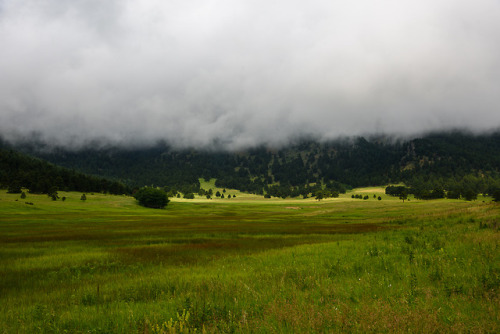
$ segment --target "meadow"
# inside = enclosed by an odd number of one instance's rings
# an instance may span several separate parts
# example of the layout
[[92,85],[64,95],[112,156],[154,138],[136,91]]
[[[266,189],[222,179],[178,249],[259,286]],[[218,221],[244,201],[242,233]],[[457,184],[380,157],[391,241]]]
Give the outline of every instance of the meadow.
[[[227,192],[237,197],[229,199],[173,199],[164,210],[141,208],[132,197],[87,193],[87,201],[80,201],[80,193],[58,193],[67,200],[53,201],[45,195],[27,194],[26,200],[0,190],[0,333],[116,333],[253,332],[257,333],[312,332],[500,332],[500,233],[500,205],[483,196],[473,203],[460,200],[402,201],[385,195],[382,188],[354,189],[338,198],[319,201],[313,199],[299,200],[267,199],[234,191]],[[370,195],[368,200],[351,199],[353,193]]]

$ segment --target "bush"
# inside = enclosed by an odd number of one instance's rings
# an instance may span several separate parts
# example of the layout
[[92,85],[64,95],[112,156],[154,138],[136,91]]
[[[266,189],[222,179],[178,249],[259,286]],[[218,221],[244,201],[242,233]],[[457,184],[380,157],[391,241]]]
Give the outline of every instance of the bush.
[[195,197],[193,193],[185,193],[183,197],[183,198],[188,199],[194,199]]
[[477,194],[474,190],[470,189],[469,189],[465,191],[463,195],[464,199],[468,201],[476,200],[477,198]]
[[22,189],[20,184],[18,183],[14,183],[8,186],[7,194],[8,193],[15,194],[20,193],[18,194],[22,193]]
[[447,198],[450,199],[460,199],[461,194],[459,190],[449,190],[446,195]]
[[139,190],[134,194],[134,198],[138,201],[139,205],[146,207],[153,208],[163,208],[167,205],[169,201],[166,193],[160,189],[154,188],[150,188],[146,187]]
[[56,201],[59,197],[57,192],[57,188],[55,187],[51,187],[48,192],[47,194],[52,200]]
[[498,202],[500,202],[500,188],[496,188],[492,190],[491,195],[493,197],[493,201]]

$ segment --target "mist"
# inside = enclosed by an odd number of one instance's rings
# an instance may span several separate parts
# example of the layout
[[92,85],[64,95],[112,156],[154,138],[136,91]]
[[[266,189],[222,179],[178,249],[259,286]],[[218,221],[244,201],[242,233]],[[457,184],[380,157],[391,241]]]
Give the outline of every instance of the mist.
[[349,1],[230,1],[226,0],[182,1],[0,0],[0,136],[12,142],[34,138],[55,145],[77,148],[96,141],[116,145],[147,145],[162,140],[174,146],[204,148],[215,146],[231,150],[263,145],[279,145],[304,136],[325,140],[349,136],[383,134],[398,136],[412,136],[424,132],[460,128],[479,133],[500,128],[500,2],[491,0],[476,2],[457,0],[429,1],[363,0]]

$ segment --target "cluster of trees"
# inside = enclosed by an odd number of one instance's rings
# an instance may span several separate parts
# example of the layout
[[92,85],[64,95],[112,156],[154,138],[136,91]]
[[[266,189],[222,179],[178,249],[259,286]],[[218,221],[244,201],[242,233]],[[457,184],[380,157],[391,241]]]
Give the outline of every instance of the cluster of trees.
[[222,199],[227,197],[229,199],[233,197],[236,197],[236,195],[226,194],[226,190],[225,187],[222,191],[222,193],[219,191],[218,190],[215,194],[215,196]]
[[12,150],[0,149],[0,187],[7,188],[9,193],[21,193],[23,188],[28,188],[30,193],[47,194],[56,196],[58,190],[67,191],[92,192],[102,192],[114,194],[125,194],[130,192],[129,188],[123,184],[119,182],[97,177],[86,175],[82,173],[53,165],[47,162]]
[[338,197],[342,193],[346,193],[346,189],[350,187],[335,181],[330,181],[325,184],[317,183],[319,184],[310,184],[294,186],[289,183],[277,184],[269,186],[265,185],[263,188],[266,198],[276,197],[285,198],[289,197],[294,198],[298,197],[307,198],[310,196],[320,199],[334,197]]
[[405,186],[389,186],[385,188],[385,194],[392,196],[400,196],[405,193],[407,194],[408,192],[408,188]]
[[219,188],[224,188],[237,189],[241,191],[255,194],[262,195],[267,184],[266,180],[260,177],[257,177],[252,179],[249,175],[245,176],[240,176],[239,171],[237,176],[229,175],[221,175],[216,181],[215,186]]
[[335,191],[334,192],[324,189],[326,190],[319,190],[314,193],[314,197],[318,200],[329,198],[335,198],[339,197],[339,193]]
[[[371,197],[368,195],[363,195],[365,196],[358,194],[354,194],[350,196],[352,197],[350,198],[356,199],[360,199],[367,200]],[[377,197],[374,193],[373,197],[374,199],[378,199],[379,201],[382,200],[381,196],[379,196]]]
[[491,195],[496,201],[500,190],[500,181],[493,178],[483,177],[476,177],[472,175],[468,175],[460,180],[454,178],[446,180],[441,179],[437,180],[428,180],[426,183],[418,179],[409,180],[409,187],[405,186],[389,186],[385,188],[385,193],[392,196],[397,196],[406,199],[408,195],[412,194],[417,199],[427,200],[445,198],[453,199],[476,200],[479,194]]
[[[205,197],[209,199],[213,198],[214,196],[218,198],[234,198],[237,196],[233,194],[226,194],[226,189],[222,189],[222,194],[219,190],[214,193],[213,189],[208,189],[198,188],[197,195],[201,197]],[[162,190],[166,193],[168,197],[174,197],[188,199],[194,199],[196,194],[190,191],[182,193],[181,191],[174,190],[170,187],[163,187]]]
[[273,185],[264,187],[266,198],[277,197],[284,198],[291,197],[293,198],[301,196],[306,199],[310,193],[320,189],[315,186],[310,186],[306,185],[302,186],[293,186],[289,184],[277,184]]
[[446,198],[455,199],[462,198],[468,200],[475,200],[479,194],[493,194],[495,190],[500,184],[500,179],[498,173],[483,173],[473,173],[461,175],[456,175],[453,177],[444,178],[434,174],[429,175],[426,179],[420,175],[407,181],[410,188],[410,192],[417,198],[422,199]]

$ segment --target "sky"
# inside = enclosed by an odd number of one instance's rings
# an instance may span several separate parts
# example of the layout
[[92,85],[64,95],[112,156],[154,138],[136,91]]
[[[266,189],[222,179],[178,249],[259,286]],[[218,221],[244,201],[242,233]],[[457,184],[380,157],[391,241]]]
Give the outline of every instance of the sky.
[[12,141],[34,138],[58,145],[77,147],[96,141],[117,145],[146,145],[162,140],[179,147],[218,147],[238,149],[260,145],[279,145],[304,136],[325,140],[340,137],[379,134],[414,136],[424,132],[461,128],[481,133],[500,128],[500,0],[351,0],[268,1],[250,0],[0,0],[0,136]]

